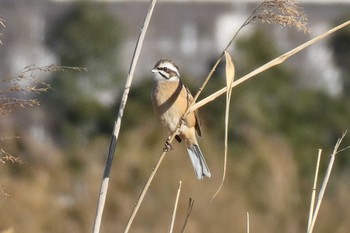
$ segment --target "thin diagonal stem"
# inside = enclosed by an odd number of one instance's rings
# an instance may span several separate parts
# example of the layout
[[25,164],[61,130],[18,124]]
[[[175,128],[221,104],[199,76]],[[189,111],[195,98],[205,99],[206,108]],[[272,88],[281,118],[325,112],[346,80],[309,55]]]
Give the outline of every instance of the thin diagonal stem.
[[346,134],[346,131],[345,131],[342,136],[338,139],[336,144],[331,155],[331,158],[328,165],[326,172],[325,177],[322,183],[322,184],[318,197],[316,205],[312,219],[310,226],[308,229],[308,233],[312,233],[318,215],[322,202],[328,183],[336,157],[336,155],[338,152],[339,147],[342,141]]
[[179,197],[180,195],[182,182],[180,180],[179,183],[176,197],[174,207],[172,216],[171,223],[169,231],[169,233],[173,233],[174,226],[175,222],[177,209],[178,205]]
[[319,149],[318,158],[317,160],[315,173],[314,182],[312,190],[310,205],[309,215],[308,226],[308,231],[310,228],[311,222],[313,218],[314,210],[315,198],[316,194],[317,178],[318,180],[319,167],[322,151],[322,149]]
[[[125,230],[124,233],[128,233],[128,232],[135,217],[138,211],[150,186],[152,181],[160,166],[168,150],[167,149],[163,149],[163,151],[159,157],[159,158],[148,179],[135,205],[128,222]],[[174,139],[176,134],[177,134],[177,130],[176,130],[168,141],[168,143],[170,143],[171,144]]]
[[113,134],[111,138],[109,149],[102,180],[100,189],[100,193],[97,205],[96,214],[93,227],[93,233],[99,233],[100,229],[103,211],[107,194],[108,187],[111,168],[115,153],[120,130],[121,123],[125,107],[127,102],[128,96],[133,79],[136,66],[142,47],[143,43],[148,27],[153,11],[154,7],[156,3],[156,0],[152,0],[145,18],[143,26],[138,39],[132,59],[122,98],[120,105],[118,114],[117,119],[114,125]]
[[[289,51],[263,65],[251,72],[240,78],[236,79],[230,88],[233,88],[242,83],[250,79],[272,67],[276,66],[282,63],[299,52],[330,35],[335,32],[341,29],[350,25],[350,20],[339,25],[320,35],[308,41]],[[196,103],[194,101],[190,106],[188,112],[191,112],[214,100],[223,94],[227,91],[227,87],[223,87],[223,88]]]
[[250,216],[248,211],[246,214],[246,232],[249,233],[250,233]]
[[192,211],[194,205],[194,201],[191,197],[189,200],[189,204],[187,214],[185,220],[185,221],[182,228],[181,233],[184,233],[187,225],[187,223],[189,219],[189,217]]
[[[245,21],[235,33],[222,52],[216,62],[213,66],[202,85],[194,97],[190,106],[195,103],[201,93],[202,92],[215,71],[217,67],[225,55],[225,53],[232,44],[234,40],[237,36],[240,31],[246,26],[247,26],[254,17],[257,11],[262,7],[262,3],[257,7],[256,7],[254,11],[252,13]],[[186,114],[190,113],[189,112],[188,110]]]

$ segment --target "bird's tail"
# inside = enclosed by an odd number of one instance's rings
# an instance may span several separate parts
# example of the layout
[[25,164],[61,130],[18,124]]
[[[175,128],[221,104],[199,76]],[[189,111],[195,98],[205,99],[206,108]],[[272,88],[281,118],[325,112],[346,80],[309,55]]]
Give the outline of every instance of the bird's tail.
[[205,177],[211,177],[211,174],[208,167],[203,155],[198,145],[196,144],[193,145],[187,148],[188,153],[192,164],[196,174],[197,179],[202,180],[204,176]]

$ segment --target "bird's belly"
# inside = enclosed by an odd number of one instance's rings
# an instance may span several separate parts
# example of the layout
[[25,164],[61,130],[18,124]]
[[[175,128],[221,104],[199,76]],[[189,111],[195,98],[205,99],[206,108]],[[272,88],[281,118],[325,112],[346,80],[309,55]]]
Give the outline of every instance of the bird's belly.
[[175,131],[181,117],[185,113],[187,106],[187,99],[185,94],[186,92],[181,83],[175,82],[160,82],[162,83],[157,83],[154,87],[152,99],[153,107],[163,126],[170,134]]
[[169,133],[171,133],[175,131],[179,122],[180,118],[181,117],[183,113],[180,113],[173,108],[169,108],[168,110],[163,113],[160,117],[161,124],[164,126]]

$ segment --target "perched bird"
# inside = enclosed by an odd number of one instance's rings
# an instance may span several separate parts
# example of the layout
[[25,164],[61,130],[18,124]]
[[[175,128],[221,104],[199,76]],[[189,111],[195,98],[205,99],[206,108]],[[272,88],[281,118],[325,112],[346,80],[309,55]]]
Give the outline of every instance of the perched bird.
[[196,133],[201,136],[200,124],[197,111],[192,112],[190,113],[182,119],[183,114],[185,113],[190,104],[193,99],[193,97],[189,91],[182,82],[180,78],[179,70],[175,63],[168,59],[162,59],[157,62],[151,71],[154,75],[154,81],[155,81],[152,93],[152,100],[153,108],[163,127],[167,130],[170,136],[175,131],[180,120],[183,121],[175,138],[180,142],[183,141],[186,145],[188,153],[196,174],[197,179],[201,180],[205,177],[211,177],[211,174],[198,144],[196,137]]

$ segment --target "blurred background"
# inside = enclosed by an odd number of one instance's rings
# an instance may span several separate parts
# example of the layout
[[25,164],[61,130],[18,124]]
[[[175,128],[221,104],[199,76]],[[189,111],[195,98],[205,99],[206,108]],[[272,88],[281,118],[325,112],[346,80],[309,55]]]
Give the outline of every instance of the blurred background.
[[[20,99],[38,99],[42,105],[30,107],[15,106],[0,116],[1,157],[10,154],[21,157],[23,164],[9,161],[0,165],[0,232],[90,232],[92,227],[102,174],[114,122],[135,44],[148,7],[148,1],[88,1],[0,0],[0,15],[6,27],[1,27],[0,68],[2,107],[8,95]],[[212,172],[212,178],[202,181],[196,179],[183,145],[174,142],[174,150],[168,154],[153,182],[130,232],[166,232],[169,226],[178,183],[183,180],[175,231],[179,232],[184,222],[190,197],[196,201],[185,232],[246,232],[246,212],[250,212],[250,228],[252,232],[283,232],[290,233],[306,231],[309,206],[318,149],[323,148],[320,176],[324,175],[334,143],[350,125],[350,28],[348,27],[296,55],[283,64],[267,71],[234,89],[231,106],[227,176],[223,189],[215,200],[210,201],[221,181],[224,147],[224,115],[225,97],[216,100],[200,109],[203,135],[199,142]],[[121,232],[125,227],[132,209],[162,150],[166,136],[153,114],[150,98],[152,79],[150,70],[160,58],[172,58],[180,68],[184,82],[195,93],[232,35],[252,12],[260,1],[160,1],[156,6],[146,38],[125,112],[110,182],[101,232]],[[309,19],[310,34],[274,25],[256,24],[246,26],[239,34],[230,50],[236,67],[236,77],[240,77],[279,55],[349,19],[350,1],[303,0],[298,2]],[[350,153],[344,150],[337,158],[316,226],[315,232],[350,232]],[[219,66],[200,99],[225,86],[223,67]],[[88,71],[57,71],[41,69],[25,70],[29,66],[44,67],[51,65],[83,67]],[[13,82],[24,89],[33,85],[51,85],[46,92],[7,91]],[[350,146],[350,136],[345,136],[342,146]]]

